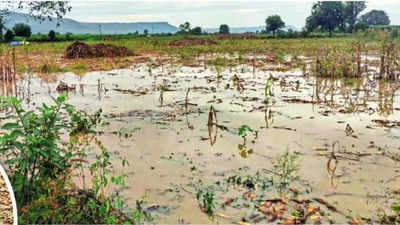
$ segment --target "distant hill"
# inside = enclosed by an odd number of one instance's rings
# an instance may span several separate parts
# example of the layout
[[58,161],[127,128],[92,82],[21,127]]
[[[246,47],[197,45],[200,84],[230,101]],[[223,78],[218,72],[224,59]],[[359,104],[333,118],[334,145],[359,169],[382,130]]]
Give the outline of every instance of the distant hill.
[[[50,21],[47,20],[41,23],[29,15],[21,13],[12,13],[7,17],[6,26],[7,28],[11,28],[18,23],[24,23],[30,25],[33,33],[39,33],[46,34],[51,30],[64,34],[70,32],[76,34],[99,34],[101,29],[102,34],[124,34],[137,32],[142,33],[147,29],[150,34],[155,33],[175,33],[179,30],[175,27],[167,22],[146,22],[124,23],[93,23],[81,22],[71,19],[64,19],[58,27],[56,20]],[[265,26],[258,26],[256,27],[231,27],[230,29],[231,33],[243,33],[250,32],[254,33],[258,30],[260,32],[265,29]],[[205,28],[204,31],[211,33],[215,33],[219,31],[219,28]],[[292,29],[297,30],[294,26],[288,26],[282,29],[285,30]]]
[[133,33],[137,31],[142,33],[147,29],[149,33],[174,33],[178,30],[175,26],[171,25],[167,22],[148,22],[126,23],[93,23],[79,22],[75,20],[69,19],[64,19],[58,27],[56,21],[45,21],[41,23],[37,21],[32,17],[26,14],[18,13],[12,13],[7,19],[6,24],[5,24],[7,28],[12,28],[15,24],[20,23],[30,24],[33,33],[47,33],[51,30],[61,33],[65,33],[70,32],[76,34],[99,34],[101,29],[102,34],[122,34]]

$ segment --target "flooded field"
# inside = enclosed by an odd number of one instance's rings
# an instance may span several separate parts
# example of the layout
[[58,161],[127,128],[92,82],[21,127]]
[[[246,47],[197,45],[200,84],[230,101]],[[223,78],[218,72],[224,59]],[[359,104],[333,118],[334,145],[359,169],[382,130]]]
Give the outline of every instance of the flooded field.
[[[348,222],[357,218],[376,218],[379,207],[388,209],[393,202],[393,192],[398,192],[400,171],[399,162],[400,114],[399,83],[365,77],[361,79],[334,79],[309,76],[299,69],[281,72],[257,69],[250,65],[243,65],[231,67],[190,67],[168,64],[156,67],[145,64],[137,64],[131,68],[104,72],[92,72],[79,76],[72,73],[60,74],[56,76],[28,76],[12,85],[5,83],[0,84],[2,95],[13,95],[22,99],[25,106],[32,109],[44,102],[51,103],[51,96],[57,96],[60,91],[68,91],[69,103],[91,114],[101,108],[107,123],[100,127],[98,139],[115,155],[127,159],[131,164],[122,170],[116,162],[115,167],[130,175],[126,187],[122,192],[131,206],[143,195],[147,195],[148,211],[152,211],[156,223],[209,223],[217,221],[222,223],[247,222],[275,221],[274,213],[263,211],[262,207],[269,204],[288,214],[285,220],[290,222],[302,210],[310,215],[310,221],[323,221]],[[283,193],[275,188],[261,188],[260,182],[273,183],[274,169],[279,163],[278,156],[285,156],[286,151],[295,158],[298,165],[298,179],[286,183],[289,193]],[[203,204],[199,203],[199,187],[211,185],[215,194],[215,219],[211,221]],[[232,186],[232,180],[241,176],[258,180],[253,183],[241,186],[239,182]]]

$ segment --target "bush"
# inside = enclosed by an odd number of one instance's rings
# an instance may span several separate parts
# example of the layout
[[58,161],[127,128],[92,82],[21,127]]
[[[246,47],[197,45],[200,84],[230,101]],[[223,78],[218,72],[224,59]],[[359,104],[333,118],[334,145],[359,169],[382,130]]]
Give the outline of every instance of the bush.
[[17,24],[15,24],[13,28],[13,30],[16,36],[24,37],[28,38],[30,37],[32,33],[31,32],[31,27],[29,25],[21,23]]
[[55,41],[56,39],[56,34],[54,30],[51,30],[48,35],[50,41]]
[[191,29],[190,33],[194,35],[201,35],[202,33],[202,28],[200,27],[196,27],[192,29]]
[[15,36],[12,30],[8,29],[5,34],[4,37],[4,41],[7,42],[13,41],[13,40]]
[[399,36],[399,29],[398,28],[394,28],[391,32],[390,34],[391,38],[398,38]]
[[368,25],[367,23],[363,22],[357,22],[355,25],[354,29],[356,30],[354,31],[363,31],[367,30],[369,26]]
[[71,41],[73,39],[71,37],[73,34],[69,32],[67,34],[66,32],[65,38],[67,41]]
[[219,33],[222,34],[230,34],[230,29],[228,25],[226,24],[222,24],[221,26],[220,24]]
[[[19,209],[19,224],[63,224],[67,223],[80,224],[84,223],[99,224],[108,224],[141,222],[136,218],[150,219],[149,215],[143,210],[142,199],[135,209],[128,210],[118,190],[124,187],[127,175],[113,175],[111,160],[111,155],[96,137],[95,126],[101,122],[101,110],[92,115],[88,115],[84,112],[75,109],[72,105],[66,104],[66,93],[53,100],[55,104],[50,106],[43,104],[37,112],[24,110],[21,105],[21,101],[14,97],[1,98],[0,107],[12,108],[15,113],[2,128],[7,132],[0,136],[0,155],[5,161],[9,168],[8,174],[13,187]],[[87,159],[87,152],[95,144],[99,149],[95,161],[90,165]],[[79,187],[73,184],[72,180],[81,180],[84,185],[85,173],[90,175],[88,186]],[[106,191],[111,184],[118,187],[114,193],[107,195]],[[62,142],[60,133],[68,133],[69,142]],[[127,161],[123,160],[123,166],[127,165]]]

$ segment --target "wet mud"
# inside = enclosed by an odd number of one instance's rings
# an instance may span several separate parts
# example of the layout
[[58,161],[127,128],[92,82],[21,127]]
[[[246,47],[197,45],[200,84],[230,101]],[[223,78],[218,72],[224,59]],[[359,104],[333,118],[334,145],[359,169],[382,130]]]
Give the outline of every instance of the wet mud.
[[[255,70],[250,64],[224,69],[170,65],[150,69],[148,64],[139,64],[127,69],[104,72],[92,72],[80,77],[72,73],[60,74],[53,80],[44,80],[32,75],[14,83],[0,83],[0,94],[5,95],[14,95],[23,99],[25,106],[33,108],[44,102],[51,102],[51,97],[66,89],[69,93],[69,103],[91,113],[102,107],[108,124],[100,128],[100,141],[115,154],[130,160],[130,166],[122,171],[130,174],[127,189],[123,191],[128,198],[128,203],[135,204],[135,200],[146,193],[150,204],[149,210],[156,213],[156,223],[211,223],[210,219],[203,213],[196,199],[194,184],[200,180],[207,183],[214,183],[232,176],[244,167],[248,173],[272,169],[275,157],[288,150],[299,155],[299,178],[308,184],[292,184],[302,193],[303,203],[298,199],[294,202],[305,211],[320,207],[331,213],[336,222],[348,222],[347,214],[352,218],[375,217],[378,208],[389,208],[394,198],[393,191],[400,185],[399,164],[400,112],[398,84],[371,79],[334,79],[305,76],[301,70],[292,70],[283,72]],[[236,222],[241,220],[247,212],[246,207],[225,207],[217,210],[220,222]],[[289,203],[276,200],[279,196],[269,196],[261,206],[278,210]],[[253,130],[244,140],[239,134],[239,130],[244,124]],[[218,193],[217,198],[222,202],[228,201],[230,197]],[[251,198],[236,190],[235,195],[242,199]]]

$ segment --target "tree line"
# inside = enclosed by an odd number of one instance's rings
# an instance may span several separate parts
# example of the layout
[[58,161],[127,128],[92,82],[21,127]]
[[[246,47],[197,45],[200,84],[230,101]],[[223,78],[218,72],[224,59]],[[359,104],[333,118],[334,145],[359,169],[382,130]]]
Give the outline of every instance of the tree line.
[[349,1],[345,2],[339,1],[320,1],[312,5],[311,15],[306,20],[305,29],[310,32],[315,30],[326,31],[331,36],[336,29],[342,32],[346,32],[353,33],[354,31],[363,30],[371,26],[382,25],[389,25],[390,21],[389,17],[385,11],[379,10],[372,10],[361,16],[359,15],[367,8],[366,1]]
[[[366,1],[319,1],[314,3],[311,10],[311,15],[306,18],[305,25],[302,32],[311,32],[315,31],[324,32],[328,32],[331,37],[336,29],[337,31],[344,33],[352,33],[356,31],[364,30],[372,26],[389,25],[390,21],[389,17],[385,11],[381,10],[372,10],[362,15],[361,14],[367,7]],[[279,15],[270,15],[265,21],[266,26],[262,33],[269,33],[275,37],[277,32],[285,27],[285,23]],[[192,29],[189,22],[180,25],[178,34],[184,34],[199,35],[203,33],[201,27],[196,27]],[[221,25],[218,34],[229,34],[229,26],[225,24]]]

